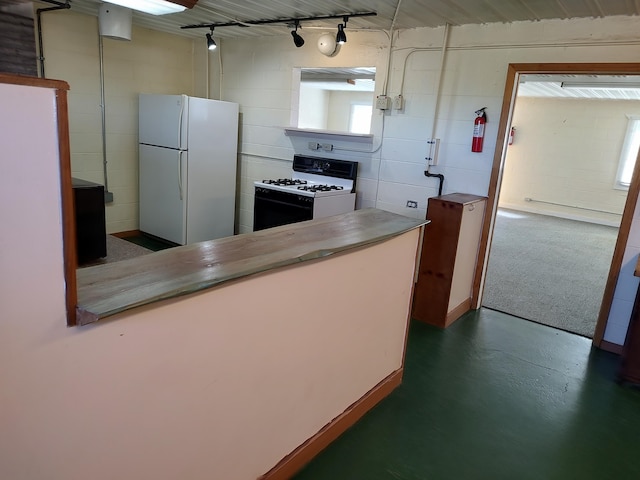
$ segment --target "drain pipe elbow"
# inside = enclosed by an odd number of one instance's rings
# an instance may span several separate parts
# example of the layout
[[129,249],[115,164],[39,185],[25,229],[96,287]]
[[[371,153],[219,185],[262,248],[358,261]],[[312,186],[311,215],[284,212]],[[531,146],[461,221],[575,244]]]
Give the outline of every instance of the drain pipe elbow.
[[434,177],[439,179],[439,183],[438,196],[442,195],[443,184],[444,180],[444,175],[442,174],[436,174],[430,173],[428,169],[424,171],[424,175],[427,177]]

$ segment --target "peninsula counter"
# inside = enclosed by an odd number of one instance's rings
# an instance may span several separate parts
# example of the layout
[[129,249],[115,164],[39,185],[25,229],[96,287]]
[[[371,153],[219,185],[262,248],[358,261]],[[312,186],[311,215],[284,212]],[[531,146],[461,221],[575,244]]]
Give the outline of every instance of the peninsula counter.
[[[100,438],[100,445],[126,441],[126,428],[117,426],[135,410],[141,417],[129,428],[150,430],[141,458],[136,451],[106,454],[109,464],[126,465],[141,478],[223,478],[227,480],[286,479],[401,383],[418,248],[424,222],[379,210],[369,209],[167,250],[125,261],[78,270],[80,318],[100,321],[77,328],[90,351],[83,359],[101,373],[102,381],[112,385],[101,402],[112,404],[103,412],[111,421],[109,438]],[[178,465],[184,474],[176,475]]]

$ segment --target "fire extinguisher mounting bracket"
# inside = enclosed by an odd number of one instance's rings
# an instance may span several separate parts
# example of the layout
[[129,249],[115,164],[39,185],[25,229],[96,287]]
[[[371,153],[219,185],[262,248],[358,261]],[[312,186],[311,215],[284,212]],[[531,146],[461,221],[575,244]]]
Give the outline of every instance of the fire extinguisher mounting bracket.
[[475,111],[475,113],[477,116],[484,115],[486,118],[486,114],[485,110],[489,107],[482,107],[482,108]]

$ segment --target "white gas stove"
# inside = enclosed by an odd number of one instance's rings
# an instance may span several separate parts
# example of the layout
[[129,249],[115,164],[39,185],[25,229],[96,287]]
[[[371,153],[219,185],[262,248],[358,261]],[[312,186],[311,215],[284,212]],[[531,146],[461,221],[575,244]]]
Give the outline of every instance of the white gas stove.
[[298,155],[294,155],[292,178],[255,181],[254,231],[281,225],[339,214],[354,210],[355,206],[355,184],[357,176],[357,162]]

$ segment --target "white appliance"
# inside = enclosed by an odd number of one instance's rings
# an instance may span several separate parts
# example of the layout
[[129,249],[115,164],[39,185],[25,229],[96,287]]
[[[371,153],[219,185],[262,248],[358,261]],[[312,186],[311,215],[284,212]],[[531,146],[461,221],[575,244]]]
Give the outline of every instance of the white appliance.
[[182,245],[233,235],[235,213],[238,129],[239,106],[235,103],[177,95],[139,94],[139,195],[140,231]]
[[299,155],[294,155],[291,178],[258,181],[254,182],[255,189],[254,206],[254,231],[292,223],[346,213],[354,210],[356,198],[355,187],[358,166],[357,162]]

